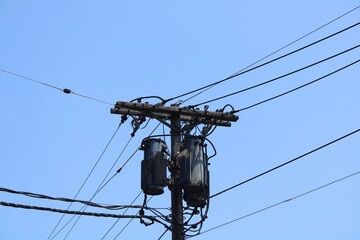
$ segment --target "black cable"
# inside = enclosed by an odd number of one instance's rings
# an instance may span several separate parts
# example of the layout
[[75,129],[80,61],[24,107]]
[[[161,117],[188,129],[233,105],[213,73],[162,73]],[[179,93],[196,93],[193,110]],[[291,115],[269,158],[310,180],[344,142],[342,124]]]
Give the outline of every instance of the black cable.
[[[99,186],[92,197],[91,197],[90,201],[109,183],[115,176],[121,172],[121,171],[125,166],[137,152],[139,149],[138,147],[134,152],[121,167],[117,170],[115,174],[111,177],[104,183],[105,178],[106,179],[110,172],[113,168],[118,160],[120,158],[127,147],[130,141],[133,137],[132,135],[131,137],[126,145],[120,154],[116,161],[113,165],[111,169],[103,180],[101,184]],[[66,238],[80,219],[80,215],[70,229],[65,237]],[[60,233],[61,230],[68,224],[70,223],[75,216],[69,220],[55,236]],[[152,131],[149,135],[153,134],[154,131],[159,127],[160,123],[152,130]],[[86,208],[86,207],[82,209],[85,210]]]
[[[214,230],[220,228],[224,226],[243,219],[256,214],[264,211],[274,207],[288,202],[304,196],[319,190],[323,188],[327,187],[338,182],[342,181],[346,179],[354,176],[360,173],[360,171],[359,171],[357,172],[356,172],[336,180],[316,188],[298,195],[288,199],[269,206],[256,211],[233,220],[217,226],[209,229],[196,235],[197,236]],[[196,236],[191,236],[187,238],[195,237]]]
[[[128,226],[134,219],[135,218],[133,218],[128,221],[128,222],[121,230],[113,239],[114,240],[118,238],[121,234]],[[151,196],[147,202],[147,203],[151,200],[153,196]],[[139,213],[138,211],[137,215],[137,217]]]
[[35,206],[20,204],[5,202],[0,201],[0,205],[8,207],[20,208],[25,209],[29,209],[45,211],[49,211],[53,212],[69,214],[82,215],[98,217],[102,217],[121,218],[145,218],[161,224],[166,227],[168,227],[167,225],[158,220],[153,216],[149,216],[145,215],[141,216],[135,215],[124,215],[114,214],[102,213],[88,212],[72,211],[60,209],[51,208],[45,207]]
[[330,145],[335,143],[348,137],[360,131],[360,129],[355,130],[343,136],[325,144],[310,151],[297,157],[290,160],[286,162],[268,170],[253,177],[237,184],[224,190],[217,193],[209,197],[212,198],[222,194],[239,186],[249,182],[253,180],[271,172],[287,165],[302,158],[315,152]]
[[[100,160],[117,133],[123,122],[121,122],[116,129],[114,133],[106,145],[104,149],[95,163],[93,167],[89,173],[79,189],[75,195],[73,199],[75,200],[81,191],[91,175],[98,164]],[[52,235],[62,220],[64,218],[65,214],[63,214],[55,226],[50,234],[47,239],[50,239]],[[69,210],[72,204],[71,202],[67,208],[67,210]]]
[[356,49],[356,48],[360,47],[360,45],[357,45],[353,47],[336,54],[316,62],[311,64],[295,70],[280,76],[261,83],[252,86],[226,95],[209,100],[198,104],[189,106],[191,108],[197,107],[197,106],[205,104],[212,102],[229,97],[246,91],[256,88],[269,83],[273,82],[282,78],[286,77],[314,66],[327,61],[331,59]]
[[[0,187],[0,191],[9,193],[23,195],[29,197],[43,199],[60,201],[67,202],[77,203],[81,203],[88,206],[102,208],[110,210],[120,210],[126,208],[126,209],[133,208],[143,208],[147,210],[148,210],[152,209],[148,207],[143,205],[119,205],[101,204],[88,201],[72,199],[60,197],[53,197],[42,194],[39,194],[30,192],[18,191],[6,188]],[[161,209],[163,208],[158,208]]]
[[[101,189],[103,189],[106,185],[114,176],[110,178],[111,179],[104,184],[105,181],[116,164],[120,158],[123,154],[126,149],[133,138],[133,135],[131,135],[130,138],[121,152],[112,166],[109,170],[106,175],[103,179],[102,181],[99,185],[97,189],[93,195],[90,199],[89,201],[90,201],[99,193]],[[68,232],[64,238],[65,240],[69,234],[70,234],[72,230],[80,219],[81,217],[81,215],[80,214]],[[85,206],[85,208],[84,211],[86,208]]]
[[238,110],[233,111],[232,113],[235,113],[243,111],[254,107],[269,101],[273,100],[277,98],[288,94],[295,91],[312,84],[325,78],[330,76],[331,75],[343,70],[353,65],[358,63],[360,60],[357,60],[343,67],[332,72],[314,80],[300,86],[275,96],[259,102],[243,108]]
[[0,69],[0,71],[1,71],[8,74],[34,82],[52,88],[62,91],[64,93],[68,94],[72,94],[85,98],[99,102],[109,105],[114,106],[111,103],[88,96],[77,93],[69,89],[65,88],[61,88],[50,84],[33,79],[19,74],[2,69]]
[[166,234],[169,229],[166,229],[158,239],[159,240]]
[[[102,240],[107,236],[112,229],[113,229],[120,219],[117,219],[115,222],[110,228],[103,236],[101,239]],[[140,191],[140,192],[130,204],[131,205],[133,205],[135,201],[139,198],[142,193],[142,191]],[[126,208],[122,214],[125,214],[129,209],[128,207],[127,210]],[[129,224],[131,221],[128,222],[128,223]]]
[[[188,92],[168,99],[162,102],[163,104],[170,101],[199,91],[216,85],[223,82],[244,74],[254,70],[286,57],[298,52],[323,41],[333,37],[350,29],[360,24],[360,22],[357,22],[357,23],[350,26],[321,39],[320,39],[305,46],[295,50],[276,58],[264,63],[244,71],[239,72],[219,81],[209,84],[205,86]],[[360,6],[359,6],[354,9],[350,11],[350,12],[360,7]]]

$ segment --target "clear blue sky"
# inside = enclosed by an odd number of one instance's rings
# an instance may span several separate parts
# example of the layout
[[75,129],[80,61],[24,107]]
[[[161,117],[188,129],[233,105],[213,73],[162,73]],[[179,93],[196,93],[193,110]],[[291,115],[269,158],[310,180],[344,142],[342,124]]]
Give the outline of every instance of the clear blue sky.
[[[356,0],[254,1],[83,1],[16,1],[2,0],[0,4],[0,68],[63,88],[112,103],[120,100],[127,101],[141,96],[154,95],[168,98],[224,78],[359,5]],[[120,116],[110,114],[110,106],[56,90],[0,72],[1,103],[0,133],[1,152],[0,187],[45,194],[57,197],[73,197],[96,161],[118,125]],[[358,64],[310,86],[283,97],[240,113],[240,120],[230,128],[218,128],[210,137],[219,152],[210,165],[211,193],[215,193],[333,140],[359,128],[360,118],[360,69]],[[202,235],[193,239],[252,239],[256,240],[315,239],[360,239],[360,196],[359,192],[360,176],[356,176],[322,190]],[[276,171],[217,197],[211,201],[209,217],[204,224],[203,231],[360,170],[360,134],[354,135]],[[217,86],[187,103],[194,104],[226,94],[278,76],[322,59],[359,44],[360,31],[358,27],[292,56]],[[358,59],[359,48],[335,59],[265,86],[209,104],[212,111],[229,103],[238,109],[276,95],[333,71]],[[0,239],[47,239],[62,214],[30,210],[0,207]],[[143,157],[139,151],[124,168],[93,201],[112,204],[129,204],[140,191],[140,163]],[[130,137],[131,127],[129,122],[122,126],[78,198],[88,201]],[[100,239],[116,220],[83,216],[67,239]],[[353,12],[275,55],[274,57],[298,48],[358,22],[360,18],[360,9]],[[146,228],[135,219],[117,239],[157,239],[165,229],[156,224]],[[0,201],[67,209],[67,203],[36,199],[0,192]],[[122,165],[157,124],[154,119],[147,127],[136,134],[111,174]],[[167,189],[165,194],[152,199],[148,206],[159,207],[170,207],[170,197]],[[121,220],[105,239],[113,239],[128,221]],[[63,239],[69,228],[65,228],[55,239]],[[71,209],[77,210],[82,206],[74,204]],[[171,239],[169,231],[162,239]],[[89,207],[88,211],[102,211]],[[163,133],[160,127],[155,134]]]

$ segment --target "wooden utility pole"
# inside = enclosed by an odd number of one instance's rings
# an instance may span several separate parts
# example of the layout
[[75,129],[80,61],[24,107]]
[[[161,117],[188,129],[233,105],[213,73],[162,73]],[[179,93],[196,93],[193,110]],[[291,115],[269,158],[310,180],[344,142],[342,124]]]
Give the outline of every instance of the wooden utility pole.
[[[179,154],[181,150],[181,136],[186,129],[181,129],[181,122],[189,123],[193,127],[199,124],[210,124],[216,126],[222,126],[231,127],[231,122],[235,122],[238,120],[238,116],[228,113],[224,113],[220,111],[212,112],[205,110],[181,108],[177,105],[173,105],[169,107],[156,104],[156,105],[146,103],[132,102],[126,102],[120,101],[115,104],[115,107],[111,109],[111,114],[119,114],[148,117],[156,119],[166,125],[171,129],[171,160],[169,168],[171,173],[171,178],[169,182],[169,188],[171,192],[172,222],[171,231],[172,229],[172,240],[184,240],[183,211],[183,194],[182,187],[179,183],[180,171]],[[170,119],[170,124],[166,121]]]

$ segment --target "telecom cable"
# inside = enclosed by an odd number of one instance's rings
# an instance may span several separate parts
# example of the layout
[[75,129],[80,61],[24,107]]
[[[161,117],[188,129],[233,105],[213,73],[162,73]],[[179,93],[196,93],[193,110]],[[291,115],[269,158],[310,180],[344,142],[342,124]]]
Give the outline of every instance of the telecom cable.
[[22,78],[26,80],[34,82],[48,87],[59,90],[64,93],[69,94],[73,94],[83,98],[89,99],[95,101],[109,105],[113,106],[114,105],[110,103],[99,99],[88,96],[81,94],[75,92],[69,89],[65,88],[61,88],[50,84],[33,79],[19,74],[2,69],[0,69],[0,71],[17,77]]
[[[239,72],[219,81],[209,84],[205,86],[188,92],[168,99],[162,102],[164,104],[175,99],[194,93],[204,89],[207,88],[211,87],[223,82],[227,81],[231,79],[249,72],[279,60],[286,57],[303,50],[335,36],[359,25],[360,23],[360,22],[358,22],[350,26],[332,34],[325,37],[309,44],[305,46],[295,50],[276,58],[264,63],[249,69],[242,71]],[[353,9],[354,10],[358,8],[360,7]],[[180,101],[183,102],[185,101]]]
[[316,82],[326,78],[330,76],[351,66],[358,63],[360,60],[357,60],[347,65],[332,72],[314,80],[302,85],[285,92],[270,98],[264,100],[246,107],[233,111],[231,112],[233,113],[237,113],[246,110],[275,99],[288,94],[295,91],[312,84]]
[[351,132],[343,136],[325,144],[310,151],[297,157],[290,160],[277,166],[248,179],[237,184],[224,190],[217,193],[209,197],[212,198],[218,196],[224,193],[242,185],[249,182],[278,169],[285,166],[302,158],[313,153],[331,145],[352,135],[360,131],[360,129],[358,129],[356,130]]
[[256,211],[243,216],[230,221],[225,223],[209,229],[194,236],[187,237],[190,238],[195,237],[222,227],[235,222],[251,216],[269,209],[280,205],[291,201],[302,197],[309,194],[317,191],[334,184],[354,176],[360,173],[360,171],[358,171],[356,172],[351,174],[333,181],[331,182],[316,188],[303,193],[285,200],[269,206]]
[[[79,189],[75,195],[73,199],[75,200],[81,191],[91,175],[101,159],[112,141],[123,123],[123,120],[118,126],[115,131],[106,145],[104,149],[97,160],[89,173],[82,184]],[[52,235],[62,220],[64,218],[65,214],[63,214],[55,226],[50,234],[47,239],[50,239]],[[69,210],[72,204],[73,203],[70,203],[66,210]]]
[[313,67],[319,64],[330,60],[341,55],[354,50],[360,47],[360,45],[355,46],[348,49],[326,58],[311,64],[295,70],[280,76],[261,83],[252,86],[223,96],[219,97],[197,104],[188,107],[193,108],[202,105],[212,102],[229,97],[246,91],[256,88],[261,86],[278,80],[291,75],[312,67]]

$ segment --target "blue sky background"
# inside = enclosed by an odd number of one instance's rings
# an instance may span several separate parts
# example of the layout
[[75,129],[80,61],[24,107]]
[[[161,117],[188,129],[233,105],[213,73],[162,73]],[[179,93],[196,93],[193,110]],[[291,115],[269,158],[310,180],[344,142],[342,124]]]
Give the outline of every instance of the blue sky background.
[[[338,1],[332,0],[278,1],[100,1],[4,1],[0,2],[0,68],[112,103],[122,100],[129,101],[139,96],[156,95],[168,98],[224,78],[359,5],[359,1]],[[1,103],[0,134],[1,152],[0,187],[45,194],[57,197],[73,197],[83,182],[118,125],[120,116],[109,114],[111,106],[72,95],[66,95],[56,90],[0,72]],[[219,153],[210,161],[211,193],[215,193],[333,140],[359,128],[360,116],[359,108],[360,98],[359,65],[355,65],[315,84],[283,97],[240,113],[240,120],[230,128],[218,128],[210,138]],[[360,239],[360,196],[359,192],[360,176],[355,176],[320,191],[199,236],[193,239],[294,239]],[[360,135],[356,134],[272,173],[212,199],[203,231],[360,170]],[[187,103],[194,104],[238,90],[289,72],[359,44],[359,26],[342,34],[292,56],[217,86]],[[333,71],[358,59],[358,49],[320,65],[257,89],[209,104],[212,111],[229,103],[238,109],[276,95]],[[0,206],[0,239],[47,239],[62,214],[10,208]],[[112,204],[129,204],[140,191],[140,164],[143,152],[138,152],[126,166],[93,201]],[[132,131],[129,120],[119,131],[78,198],[88,201],[130,137]],[[116,220],[83,216],[67,239],[100,239]],[[360,14],[359,9],[273,56],[296,49],[358,22]],[[135,219],[117,239],[158,239],[165,229],[160,225],[145,227]],[[66,209],[69,204],[0,193],[0,201],[4,201]],[[136,134],[111,174],[122,165],[157,124],[154,119],[147,127]],[[170,207],[170,195],[167,189],[165,194],[152,199],[148,205],[155,207]],[[113,239],[129,220],[121,220],[105,239]],[[69,228],[65,228],[55,239],[63,239]],[[77,210],[82,206],[74,204],[71,209]],[[171,239],[169,231],[162,239]],[[162,126],[155,133],[162,134]],[[89,207],[88,211],[100,211]]]

